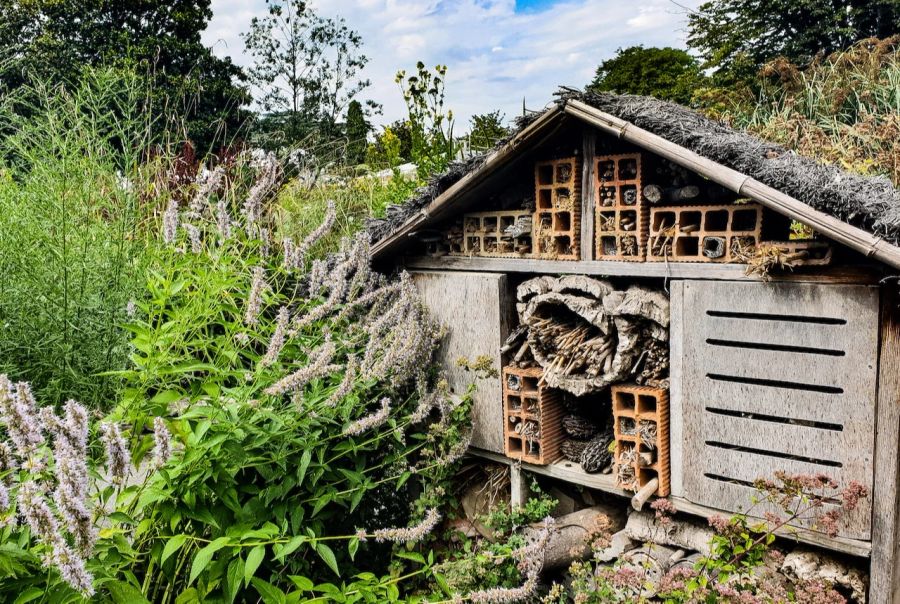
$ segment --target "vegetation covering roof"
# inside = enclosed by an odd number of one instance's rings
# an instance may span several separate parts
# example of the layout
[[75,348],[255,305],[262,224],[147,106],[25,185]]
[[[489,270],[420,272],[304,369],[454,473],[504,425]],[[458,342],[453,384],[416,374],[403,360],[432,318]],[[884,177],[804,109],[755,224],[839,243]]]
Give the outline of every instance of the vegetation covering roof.
[[[580,101],[668,140],[713,161],[751,177],[829,215],[881,238],[895,246],[900,244],[900,194],[887,177],[876,177],[853,174],[833,165],[827,165],[708,118],[686,107],[649,97],[585,92],[563,88],[558,94],[559,102],[546,111],[557,111],[571,100]],[[386,218],[369,221],[368,227],[373,240],[377,242],[388,237],[411,217],[427,206],[464,176],[478,169],[490,152],[451,165],[446,172],[435,177],[404,204],[389,208]],[[519,120],[516,134],[544,113]],[[503,141],[497,147],[501,147],[508,141]]]

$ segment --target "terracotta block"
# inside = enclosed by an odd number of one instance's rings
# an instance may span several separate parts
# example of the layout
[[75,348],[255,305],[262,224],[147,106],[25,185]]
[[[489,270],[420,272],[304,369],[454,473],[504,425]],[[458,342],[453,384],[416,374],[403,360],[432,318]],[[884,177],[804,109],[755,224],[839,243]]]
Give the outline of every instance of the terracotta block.
[[581,161],[579,156],[555,160],[537,162],[535,168],[535,208],[533,221],[534,257],[546,259],[569,260],[580,260],[581,179]]
[[647,237],[648,205],[642,195],[642,157],[640,153],[599,156],[596,160],[593,183],[595,196],[595,257],[600,260],[644,261]]
[[698,262],[716,262],[727,263],[740,262],[744,254],[752,253],[760,241],[763,216],[763,207],[757,204],[742,204],[738,205],[680,206],[656,207],[650,208],[650,218],[647,261]]
[[510,366],[503,369],[503,396],[505,453],[507,457],[535,464],[544,465],[554,463],[562,458],[561,445],[565,437],[561,422],[564,411],[561,393],[541,383],[542,368],[530,368],[524,369]]
[[[618,487],[635,492],[654,478],[658,478],[659,484],[656,495],[662,497],[668,496],[670,489],[669,410],[667,391],[660,389],[635,385],[619,385],[611,387],[614,422],[614,434],[616,445],[614,468]],[[656,434],[652,441],[646,437],[650,434]],[[623,466],[627,467],[627,471],[620,471]]]

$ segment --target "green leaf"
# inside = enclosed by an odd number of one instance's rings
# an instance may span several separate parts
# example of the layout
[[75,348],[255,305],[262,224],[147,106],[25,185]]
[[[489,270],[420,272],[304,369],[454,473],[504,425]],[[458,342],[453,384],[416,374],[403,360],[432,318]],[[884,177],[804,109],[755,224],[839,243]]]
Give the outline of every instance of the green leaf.
[[355,556],[358,550],[359,544],[359,539],[354,537],[348,543],[348,552],[350,556],[351,560],[355,560]]
[[329,546],[323,543],[317,543],[315,547],[316,551],[320,557],[338,577],[340,573],[335,555]]
[[180,594],[175,600],[175,604],[199,604],[201,601],[198,593],[195,588],[189,588]]
[[244,582],[245,586],[249,586],[251,580],[262,561],[265,555],[265,545],[256,545],[247,556],[244,573]]
[[308,537],[302,535],[293,537],[280,549],[275,557],[277,561],[282,561],[287,556],[295,551],[303,544],[308,541]]
[[27,589],[20,593],[14,602],[14,604],[24,604],[30,602],[39,598],[45,593],[44,590],[37,588],[33,587]]
[[244,574],[244,562],[240,557],[236,557],[229,565],[226,577],[226,596],[229,604],[234,601],[240,589],[242,578]]
[[259,578],[253,578],[252,583],[265,604],[285,604],[286,600],[285,594],[277,587]]
[[187,539],[187,535],[180,534],[174,536],[167,541],[162,551],[159,564],[162,564],[172,555],[181,548]]
[[311,461],[312,457],[312,452],[310,449],[306,449],[302,454],[297,479],[299,484],[302,484],[306,474],[307,469]]
[[112,599],[115,604],[149,604],[149,602],[144,596],[139,589],[130,584],[118,580],[115,580],[104,583],[104,587],[108,590]]
[[227,537],[220,537],[209,544],[205,547],[198,551],[193,561],[190,573],[188,584],[192,584],[199,575],[208,566],[216,552],[224,547],[231,540]]

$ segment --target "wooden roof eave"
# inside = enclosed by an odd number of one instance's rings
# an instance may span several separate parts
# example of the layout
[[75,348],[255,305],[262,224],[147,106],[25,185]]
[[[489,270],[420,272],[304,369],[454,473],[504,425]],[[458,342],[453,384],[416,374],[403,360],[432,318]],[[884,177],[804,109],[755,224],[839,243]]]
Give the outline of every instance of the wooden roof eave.
[[539,137],[544,138],[558,126],[560,121],[565,117],[562,106],[556,104],[487,157],[482,165],[463,177],[438,196],[423,209],[409,218],[400,228],[374,245],[372,249],[372,258],[377,258],[399,245],[426,223],[443,215],[452,207],[454,201],[472,189],[498,170],[515,159],[517,153],[524,144],[532,142]]
[[377,258],[396,247],[425,224],[446,214],[457,199],[513,160],[519,149],[553,128],[566,115],[579,119],[606,133],[641,147],[703,176],[743,196],[754,200],[762,205],[807,225],[828,238],[895,268],[900,269],[900,249],[876,236],[833,217],[753,178],[700,155],[666,139],[580,101],[569,100],[554,106],[489,156],[481,166],[463,177],[436,198],[427,206],[407,220],[399,229],[373,246],[373,257]]
[[876,236],[833,217],[751,177],[713,161],[655,134],[577,100],[566,101],[563,111],[567,114],[580,119],[611,135],[641,147],[699,174],[743,196],[754,200],[762,205],[807,225],[828,238],[895,268],[900,268],[900,249]]

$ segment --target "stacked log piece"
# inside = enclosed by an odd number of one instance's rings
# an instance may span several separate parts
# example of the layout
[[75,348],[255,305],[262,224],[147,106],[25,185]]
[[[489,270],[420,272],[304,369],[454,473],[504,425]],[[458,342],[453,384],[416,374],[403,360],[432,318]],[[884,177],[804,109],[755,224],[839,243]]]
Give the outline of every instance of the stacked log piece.
[[517,258],[530,256],[532,251],[533,215],[528,210],[514,211],[482,212],[465,214],[463,218],[463,235],[461,250],[453,255],[488,257],[508,257]]
[[650,209],[650,228],[647,261],[698,262],[746,262],[746,258],[751,255],[760,241],[763,215],[762,206],[752,203],[738,205],[684,206],[655,207]]
[[505,453],[507,457],[539,465],[546,465],[558,461],[562,456],[561,446],[564,439],[564,434],[561,421],[564,409],[561,393],[540,383],[542,372],[541,368],[528,368],[524,369],[510,366],[503,369],[504,440],[505,444]]
[[642,159],[640,153],[600,156],[597,160],[594,179],[595,204],[596,258],[602,260],[644,261],[647,234],[648,206],[642,194]]
[[[517,289],[520,324],[528,328],[527,340],[530,353],[544,370],[543,381],[578,396],[603,390],[609,386],[629,379],[645,349],[652,347],[663,349],[650,342],[655,339],[662,343],[668,342],[668,300],[663,293],[640,286],[631,286],[627,291],[617,291],[607,282],[581,276],[539,277],[525,282]],[[669,365],[656,372],[646,367],[647,357],[643,354],[646,370],[660,378]]]
[[581,178],[581,161],[577,156],[563,159],[538,162],[535,167],[535,201],[536,205],[533,220],[533,240],[535,256],[543,259],[566,260],[580,260]]
[[657,481],[656,495],[662,497],[668,496],[670,487],[669,442],[669,419],[668,398],[666,390],[634,385],[617,385],[612,387],[615,446],[615,459],[614,470],[618,488],[636,492],[653,480]]

